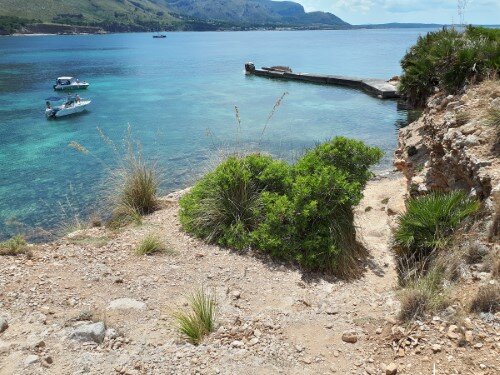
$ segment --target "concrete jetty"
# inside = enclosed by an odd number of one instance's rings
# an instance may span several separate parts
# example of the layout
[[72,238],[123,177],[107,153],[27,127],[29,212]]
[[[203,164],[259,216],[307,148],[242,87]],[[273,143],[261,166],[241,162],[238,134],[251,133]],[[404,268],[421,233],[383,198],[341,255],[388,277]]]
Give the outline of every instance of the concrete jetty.
[[270,78],[292,80],[331,85],[344,86],[365,91],[370,94],[382,99],[392,99],[400,97],[396,87],[392,84],[386,81],[379,79],[366,79],[351,77],[302,73],[293,73],[291,69],[287,67],[276,67],[256,69],[253,63],[245,63],[245,70],[247,74]]

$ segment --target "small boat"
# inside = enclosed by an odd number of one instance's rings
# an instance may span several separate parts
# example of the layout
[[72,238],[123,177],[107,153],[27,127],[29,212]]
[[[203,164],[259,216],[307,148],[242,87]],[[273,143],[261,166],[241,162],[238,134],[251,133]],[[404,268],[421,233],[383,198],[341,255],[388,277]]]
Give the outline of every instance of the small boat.
[[166,38],[166,35],[164,34],[156,34],[152,36],[154,37],[152,38]]
[[92,102],[87,99],[81,99],[78,95],[72,96],[68,95],[68,98],[58,97],[51,97],[46,99],[46,105],[45,114],[48,119],[53,118],[57,118],[74,114],[80,113],[86,110],[86,107]]
[[90,84],[84,81],[80,81],[73,77],[68,77],[70,76],[66,77],[58,77],[56,81],[55,85],[53,85],[54,90],[73,90],[84,89],[88,88],[89,85]]

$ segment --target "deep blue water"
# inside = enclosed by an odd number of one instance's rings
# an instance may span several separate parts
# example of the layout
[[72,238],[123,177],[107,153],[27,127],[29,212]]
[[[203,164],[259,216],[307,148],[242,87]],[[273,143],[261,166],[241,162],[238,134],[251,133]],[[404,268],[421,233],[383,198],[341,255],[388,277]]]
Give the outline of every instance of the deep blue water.
[[[309,84],[278,81],[243,75],[243,64],[251,60],[258,65],[288,65],[297,71],[366,77],[387,78],[400,73],[399,61],[407,49],[425,29],[407,30],[304,31],[197,33],[170,33],[167,39],[154,39],[146,33],[75,36],[0,37],[0,238],[19,232],[53,228],[77,212],[89,213],[99,206],[98,198],[106,172],[97,158],[111,165],[115,160],[112,149],[102,141],[96,128],[100,127],[112,140],[120,144],[130,123],[135,138],[141,142],[144,156],[157,161],[165,176],[163,193],[190,185],[211,163],[220,148],[231,148],[238,144],[247,149],[256,148],[266,119],[276,100],[284,91],[288,94],[270,122],[259,148],[290,160],[315,143],[339,134],[359,138],[386,151],[386,156],[379,168],[389,168],[398,126],[405,123],[407,114],[397,110],[395,101],[383,101],[354,90]],[[43,111],[45,98],[53,95],[52,86],[54,79],[62,75],[72,75],[91,82],[91,87],[80,95],[93,101],[88,113],[54,121],[45,120]],[[67,146],[73,140],[87,147],[96,158],[83,155]],[[241,135],[237,136],[234,106],[239,108],[242,124]]]

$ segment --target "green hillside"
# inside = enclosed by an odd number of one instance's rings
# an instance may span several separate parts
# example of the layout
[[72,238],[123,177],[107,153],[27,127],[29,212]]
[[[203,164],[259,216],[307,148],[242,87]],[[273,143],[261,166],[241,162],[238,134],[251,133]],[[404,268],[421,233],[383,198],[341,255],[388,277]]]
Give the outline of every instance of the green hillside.
[[108,31],[124,31],[173,30],[201,30],[258,27],[323,27],[344,28],[350,26],[333,14],[320,12],[306,13],[301,5],[287,1],[282,2],[266,0],[30,0],[29,3],[16,0],[0,0],[0,31],[9,32],[22,29],[25,25],[36,22],[100,27]]

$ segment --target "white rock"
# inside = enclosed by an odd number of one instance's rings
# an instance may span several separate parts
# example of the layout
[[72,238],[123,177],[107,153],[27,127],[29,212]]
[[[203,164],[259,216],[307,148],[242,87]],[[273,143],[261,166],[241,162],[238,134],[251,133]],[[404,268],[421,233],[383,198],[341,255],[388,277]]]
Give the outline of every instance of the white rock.
[[236,341],[231,342],[231,346],[237,348],[242,348],[244,347],[244,343],[238,340],[234,340]]
[[70,338],[81,342],[85,342],[92,341],[98,343],[102,343],[106,332],[106,328],[103,322],[97,322],[99,323],[87,324],[76,327],[72,333],[70,334]]
[[3,341],[0,340],[0,354],[4,353],[8,353],[10,349],[11,345],[10,343]]
[[112,328],[110,328],[106,330],[105,335],[108,339],[114,339],[118,337],[120,337],[119,336],[118,332],[114,329]]
[[39,356],[35,355],[28,355],[25,360],[24,363],[25,366],[28,366],[37,363],[39,360]]
[[138,310],[145,310],[147,306],[144,302],[139,301],[129,298],[120,298],[110,302],[107,307],[107,309],[112,310],[127,310],[131,309]]

